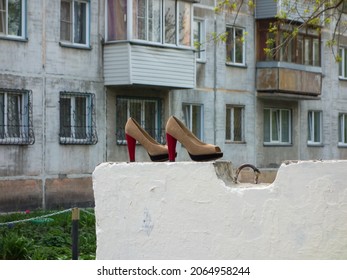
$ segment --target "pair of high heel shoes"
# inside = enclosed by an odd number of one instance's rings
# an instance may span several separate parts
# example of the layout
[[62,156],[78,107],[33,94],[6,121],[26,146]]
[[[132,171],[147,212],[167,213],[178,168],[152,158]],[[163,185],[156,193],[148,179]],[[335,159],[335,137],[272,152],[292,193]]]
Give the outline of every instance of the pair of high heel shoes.
[[222,157],[223,155],[219,147],[211,144],[207,144],[201,141],[179,120],[175,117],[171,115],[166,125],[166,131],[167,145],[161,145],[150,136],[133,118],[129,118],[125,127],[125,131],[129,156],[130,162],[135,162],[135,153],[136,141],[138,141],[146,150],[152,161],[167,161],[174,162],[177,154],[176,151],[176,144],[178,140],[187,150],[192,160],[197,161],[208,161],[217,159]]

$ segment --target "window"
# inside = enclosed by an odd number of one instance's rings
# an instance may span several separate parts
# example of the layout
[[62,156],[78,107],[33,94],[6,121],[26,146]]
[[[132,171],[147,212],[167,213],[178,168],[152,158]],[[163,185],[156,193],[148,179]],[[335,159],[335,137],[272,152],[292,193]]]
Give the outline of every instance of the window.
[[160,24],[161,25],[161,0],[133,0],[134,11],[136,11],[134,21],[134,38],[142,40],[150,41],[155,42],[161,42]]
[[194,26],[193,30],[194,38],[194,44],[196,48],[196,59],[199,61],[205,61],[206,59],[206,53],[204,49],[203,49],[205,42],[205,22],[202,20],[198,19],[194,19]]
[[347,146],[347,113],[343,113],[339,114],[339,145],[343,146]]
[[[107,40],[109,41],[120,40],[125,40],[128,38],[126,37],[127,31],[127,0],[107,0]],[[133,18],[136,19],[136,16]]]
[[117,97],[116,104],[116,134],[117,144],[125,144],[125,125],[129,117],[134,118],[155,140],[160,143],[165,143],[165,130],[162,126],[161,100],[156,98],[150,99],[135,98]]
[[320,111],[309,111],[308,114],[308,144],[321,144],[322,142],[322,112]]
[[192,45],[191,40],[191,32],[192,28],[191,27],[192,11],[192,7],[191,3],[182,1],[177,1],[178,11],[178,26],[177,31],[178,35],[179,45],[184,46],[188,46],[188,47]]
[[94,95],[90,93],[83,93],[61,92],[60,95],[60,144],[97,144],[97,135],[95,125],[94,98]]
[[244,106],[241,106],[227,105],[226,110],[226,141],[239,142],[244,142]]
[[190,131],[198,138],[203,141],[203,106],[199,104],[183,104],[183,109],[185,124]]
[[266,108],[264,111],[264,144],[291,144],[291,111],[288,109]]
[[25,90],[20,90],[0,89],[0,144],[33,144],[35,140],[34,135],[32,123],[32,100],[31,102],[32,95],[31,91]]
[[286,41],[286,37],[283,32],[281,35],[281,40],[280,44],[284,44],[284,48],[281,48],[280,55],[280,61],[290,62],[305,65],[316,66],[320,66],[320,42],[318,37],[316,36],[305,34],[299,34],[293,39],[288,42]]
[[226,61],[231,64],[234,64],[245,65],[245,52],[244,33],[244,29],[235,27],[227,27],[226,32],[227,32],[226,51]]
[[[191,47],[192,43],[192,3],[189,1],[165,0],[133,0],[129,1],[123,0],[107,0],[107,41],[122,40],[131,40],[131,39],[163,44]],[[133,13],[129,16],[126,12],[131,10]],[[131,18],[131,24],[126,20]]]
[[70,44],[80,46],[89,46],[89,1],[77,0],[61,0],[60,21],[60,37],[61,41]]
[[340,48],[339,50],[339,54],[341,58],[341,61],[339,61],[339,78],[346,79],[347,79],[347,49],[345,48]]
[[25,14],[26,14],[25,9],[25,0],[0,0],[0,37],[16,38],[20,38],[24,39],[26,34],[25,33],[26,28],[25,27],[25,21],[26,23]]
[[[311,28],[306,28],[299,30],[297,35],[294,37],[290,37],[290,35],[293,31],[294,25],[279,24],[278,22],[271,22],[267,20],[261,20],[257,22],[258,35],[257,37],[258,51],[257,56],[259,61],[266,60],[282,61],[297,64],[320,67],[321,65],[321,49],[320,34],[318,30]],[[265,53],[263,48],[269,48],[269,47],[274,49],[279,46],[279,51],[274,50],[271,55]],[[277,33],[270,33],[269,28],[270,24],[272,26],[277,25],[278,29]],[[272,45],[267,45],[267,39],[272,39]]]

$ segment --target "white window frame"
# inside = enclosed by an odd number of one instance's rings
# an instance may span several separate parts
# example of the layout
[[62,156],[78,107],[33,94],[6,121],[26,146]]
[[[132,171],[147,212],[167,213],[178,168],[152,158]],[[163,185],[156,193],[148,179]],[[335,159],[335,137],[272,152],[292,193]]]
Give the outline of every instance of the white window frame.
[[[321,145],[322,143],[322,122],[323,118],[322,115],[322,111],[312,110],[310,111],[308,111],[308,137],[307,144],[310,145]],[[316,127],[315,124],[317,120],[317,115],[318,113],[319,123],[319,141],[316,141],[316,139],[314,139],[316,133],[315,128]]]
[[[269,130],[270,132],[270,141],[266,142],[265,139],[265,128],[264,131],[264,145],[291,145],[292,143],[292,112],[290,109],[274,108],[264,108],[264,112],[265,114],[265,110],[270,110]],[[289,114],[289,126],[288,135],[289,141],[287,142],[282,140],[282,133],[283,127],[282,122],[282,111],[287,111]],[[273,137],[272,131],[273,129],[272,124],[272,120],[273,114],[271,114],[275,111],[279,111],[279,117],[280,115],[278,126],[278,130],[277,132],[279,140],[274,140]],[[265,118],[264,120],[264,127],[265,125]]]
[[[230,113],[230,128],[225,127],[227,132],[227,128],[228,129],[230,129],[230,139],[227,138],[227,133],[225,138],[226,142],[239,143],[243,143],[245,142],[244,123],[245,117],[244,119],[245,106],[243,105],[227,105],[226,108],[226,114],[229,109]],[[241,140],[235,140],[235,136],[234,134],[235,128],[234,124],[235,116],[235,108],[241,109]],[[228,116],[228,114],[225,115]],[[227,121],[226,124],[227,126]]]
[[[246,59],[245,54],[246,56],[246,51],[245,40],[242,41],[242,62],[235,62],[236,54],[236,42],[237,41],[233,40],[233,47],[232,45],[233,55],[234,61],[231,60],[231,56],[229,60],[228,58],[230,54],[229,55],[226,51],[226,64],[228,65],[232,65],[245,66],[246,64]],[[232,38],[235,38],[235,31],[238,30],[242,30],[242,36],[244,39],[245,33],[245,28],[236,26],[229,26],[229,24],[226,28],[226,32],[228,32],[228,38],[230,35],[230,30],[232,30]],[[226,44],[228,43],[227,41]]]
[[347,131],[344,130],[347,130],[347,113],[340,113],[338,117],[339,136],[338,141],[338,146],[343,147],[347,147],[347,135],[346,137]]
[[[9,28],[8,23],[8,1],[10,0],[5,0],[5,9],[3,10],[5,15],[5,31],[4,33],[0,33],[0,38],[2,37],[10,39],[26,39],[26,8],[27,10],[26,0],[20,0],[21,2],[21,35],[14,35],[8,34],[9,30],[7,29]],[[1,10],[0,12],[1,14]]]
[[[121,40],[113,40],[108,38],[108,26],[109,22],[107,17],[108,15],[108,1],[106,0],[105,9],[105,37],[108,42],[121,41],[138,41],[150,45],[155,45],[175,47],[188,49],[192,49],[194,37],[193,36],[193,21],[194,17],[193,10],[193,5],[191,1],[174,0],[175,4],[175,43],[165,42],[165,4],[168,2],[165,0],[160,0],[160,11],[161,15],[160,28],[160,42],[146,40],[135,38],[134,32],[134,17],[137,16],[133,14],[133,0],[127,1],[127,14],[123,16],[126,18],[127,25],[125,30],[126,38]],[[190,29],[190,44],[186,45],[180,44],[179,31],[179,3],[182,2],[190,5],[190,12],[189,10],[190,18],[190,23],[189,21]],[[146,2],[146,6],[148,6],[148,2]],[[148,21],[148,19],[145,20]]]
[[339,49],[339,53],[341,57],[341,61],[339,63],[339,79],[342,79],[347,80],[347,48],[345,47],[340,47]]
[[[84,48],[89,48],[90,46],[90,0],[60,0],[60,6],[62,2],[70,2],[71,8],[71,18],[72,22],[71,27],[72,30],[70,30],[71,34],[71,40],[67,41],[62,39],[60,33],[60,45],[65,46],[72,46]],[[84,44],[80,43],[76,43],[74,42],[75,34],[74,35],[75,29],[75,20],[74,11],[75,7],[74,3],[76,2],[85,3],[86,5],[86,10],[85,29],[86,35],[85,33],[86,39],[86,43]],[[61,15],[60,16],[60,28],[62,28],[61,25],[61,20],[62,22]]]
[[[204,129],[203,125],[204,121],[204,108],[202,104],[188,103],[183,103],[182,110],[183,108],[185,123],[188,129],[194,133],[194,135],[202,141],[204,141]],[[192,115],[193,117],[193,111],[194,107],[199,107],[200,109],[200,122],[199,127],[200,125],[200,131],[198,131],[198,135],[196,135],[193,131],[192,126],[193,128],[193,120]]]
[[[199,43],[199,47],[197,48],[196,49],[196,61],[199,62],[206,62],[206,22],[204,19],[198,18],[194,18],[193,32],[194,42],[195,44],[195,31],[194,27],[196,22],[199,27],[198,39],[197,42]],[[203,45],[203,50],[202,48]]]

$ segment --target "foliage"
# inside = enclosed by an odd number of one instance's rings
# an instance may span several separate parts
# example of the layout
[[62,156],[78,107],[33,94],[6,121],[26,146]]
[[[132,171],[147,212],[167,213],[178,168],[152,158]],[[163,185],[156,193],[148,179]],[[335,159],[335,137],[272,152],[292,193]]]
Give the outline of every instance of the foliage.
[[[22,213],[7,214],[0,215],[0,223],[9,223],[5,226],[0,226],[0,259],[25,260],[67,260],[72,258],[72,248],[71,232],[72,228],[71,215],[71,211],[66,212],[55,215],[50,218],[42,219],[19,223],[12,223],[10,222],[28,219],[34,217],[38,217],[55,212],[49,211],[37,211],[28,214]],[[96,246],[95,221],[94,213],[90,211],[91,215],[81,210],[79,224],[79,259],[95,259]]]
[[[298,35],[300,31],[304,31],[308,28],[313,28],[322,33],[322,28],[331,26],[332,30],[331,37],[326,40],[326,46],[331,48],[337,62],[341,60],[335,47],[339,45],[340,36],[346,32],[347,28],[347,22],[343,14],[347,14],[347,0],[281,0],[283,1],[274,0],[274,5],[281,5],[274,20],[269,26],[268,33],[273,35],[267,41],[267,46],[263,51],[268,55],[273,56],[281,49],[285,47]],[[255,8],[255,2],[246,0],[218,0],[214,9],[217,14],[226,13],[230,15],[234,15],[234,23],[243,7],[247,8],[253,12]],[[285,35],[285,39],[279,44],[273,44],[279,27],[284,24],[292,27]],[[225,42],[226,33],[220,34],[212,34],[211,40]]]

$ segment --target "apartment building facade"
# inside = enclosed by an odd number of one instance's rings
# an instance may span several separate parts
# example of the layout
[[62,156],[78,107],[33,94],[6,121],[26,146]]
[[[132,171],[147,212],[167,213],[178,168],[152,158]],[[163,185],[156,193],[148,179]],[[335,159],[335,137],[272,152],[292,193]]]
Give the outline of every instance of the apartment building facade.
[[[124,129],[127,118],[133,116],[159,142],[165,143],[165,122],[171,114],[179,118],[203,141],[219,145],[223,151],[225,159],[237,166],[243,163],[250,163],[262,169],[276,169],[284,160],[311,159],[343,159],[347,157],[347,77],[345,48],[347,42],[342,36],[340,52],[344,59],[336,64],[330,48],[324,45],[332,31],[332,26],[324,26],[322,34],[309,29],[270,60],[263,51],[269,21],[273,20],[280,7],[271,1],[258,0],[255,12],[245,7],[236,16],[214,13],[216,2],[211,0],[192,1],[188,0],[31,0],[0,0],[0,194],[1,211],[35,208],[52,208],[93,205],[91,174],[98,164],[105,161],[123,162],[128,160]],[[139,145],[136,150],[136,161],[150,161],[146,151]],[[190,160],[187,151],[179,146],[177,161]],[[213,42],[213,34],[229,33],[225,42]]]

